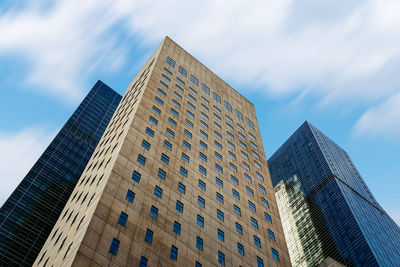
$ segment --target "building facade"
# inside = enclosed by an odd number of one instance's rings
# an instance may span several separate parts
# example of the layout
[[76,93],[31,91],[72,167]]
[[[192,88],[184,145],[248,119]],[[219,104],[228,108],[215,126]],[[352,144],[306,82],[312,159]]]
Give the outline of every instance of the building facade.
[[99,80],[59,132],[12,194],[0,209],[0,266],[31,266],[36,258],[69,198],[75,186],[119,103],[121,96]]
[[329,257],[348,266],[400,266],[400,229],[376,201],[348,155],[344,150],[309,123],[305,122],[271,157],[268,161],[272,182],[274,186],[281,218],[284,224],[284,230],[292,265],[297,266],[316,266]]
[[53,230],[35,262],[34,266],[242,266],[290,266],[289,258],[255,114],[254,106],[247,100],[188,53],[167,37],[156,50],[130,84],[107,129]]

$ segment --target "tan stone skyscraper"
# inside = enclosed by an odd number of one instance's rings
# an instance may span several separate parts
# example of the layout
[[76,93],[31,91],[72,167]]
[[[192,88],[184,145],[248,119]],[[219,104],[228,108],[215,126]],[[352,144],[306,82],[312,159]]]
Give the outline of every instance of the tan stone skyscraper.
[[97,148],[89,162],[63,212],[35,262],[35,266],[233,266],[290,266],[289,259],[253,105],[227,84],[170,39],[166,38],[131,82]]

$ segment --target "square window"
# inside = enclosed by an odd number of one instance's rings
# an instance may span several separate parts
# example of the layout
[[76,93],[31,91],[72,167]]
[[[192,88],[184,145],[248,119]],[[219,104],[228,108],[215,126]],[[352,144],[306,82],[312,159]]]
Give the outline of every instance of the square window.
[[222,161],[223,157],[222,159],[222,155],[215,151],[214,154],[217,159],[221,161]]
[[143,140],[141,145],[144,149],[149,150],[151,145],[150,143],[149,143],[145,140]]
[[266,194],[266,190],[265,187],[260,184],[258,184],[259,188],[262,193]]
[[237,190],[232,189],[232,195],[238,200],[240,200],[240,197],[239,192],[235,191]]
[[269,208],[269,204],[267,200],[262,197],[261,198],[262,203],[265,207]]
[[215,165],[215,169],[221,174],[223,174],[223,169],[220,165],[216,164]]
[[153,234],[153,230],[152,232],[149,228],[148,230],[147,228],[145,236],[145,241],[150,244],[152,244]]
[[207,144],[200,140],[200,145],[203,149],[207,150],[208,148]]
[[183,147],[190,151],[191,150],[191,146],[187,141],[183,140]]
[[238,180],[235,176],[231,175],[231,180],[235,185],[239,185],[239,184]]
[[210,95],[210,88],[204,84],[202,84],[202,91],[208,95]]
[[208,134],[203,131],[204,130],[200,130],[200,135],[206,139],[208,139]]
[[145,165],[146,161],[146,159],[143,155],[139,154],[137,159],[137,163],[138,161],[141,165]]
[[158,120],[151,116],[149,118],[149,122],[155,125],[156,127],[158,123]]
[[189,131],[185,129],[184,132],[184,133],[188,138],[192,139],[192,133]]
[[246,185],[246,190],[249,195],[253,197],[254,195],[254,193],[252,189],[251,189],[247,186]]
[[161,114],[161,110],[159,109],[155,106],[153,106],[152,109],[157,115],[160,115]]
[[166,60],[166,63],[172,67],[173,68],[175,68],[175,63],[176,65],[175,61],[168,56]]
[[178,126],[177,125],[177,122],[171,118],[168,118],[168,123],[172,125],[174,127]]

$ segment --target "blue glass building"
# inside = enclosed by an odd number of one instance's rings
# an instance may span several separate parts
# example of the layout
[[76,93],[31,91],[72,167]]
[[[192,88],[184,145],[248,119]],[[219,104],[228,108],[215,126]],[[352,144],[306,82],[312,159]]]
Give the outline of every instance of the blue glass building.
[[377,202],[366,185],[347,153],[340,147],[309,123],[305,122],[269,159],[268,163],[288,246],[291,261],[294,266],[317,266],[325,257],[330,257],[348,266],[400,266],[400,228],[388,215]]
[[[116,92],[99,80],[56,136],[12,194],[0,209],[0,266],[31,266],[36,258],[58,218],[101,137],[116,109],[122,97]],[[2,177],[3,183],[8,177]]]

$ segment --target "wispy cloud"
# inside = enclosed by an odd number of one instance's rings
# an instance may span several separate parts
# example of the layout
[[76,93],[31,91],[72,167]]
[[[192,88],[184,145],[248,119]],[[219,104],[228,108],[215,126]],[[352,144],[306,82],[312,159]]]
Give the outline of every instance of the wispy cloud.
[[[65,97],[76,98],[82,94],[81,85],[89,74],[112,65],[117,69],[123,65],[128,48],[120,44],[119,40],[140,36],[142,44],[156,44],[167,34],[226,79],[244,86],[251,84],[251,88],[264,91],[270,95],[288,97],[299,95],[307,87],[307,95],[319,95],[321,108],[348,101],[358,104],[367,104],[371,107],[361,119],[356,129],[363,134],[374,130],[371,121],[376,120],[380,107],[391,105],[390,98],[399,93],[400,41],[400,2],[396,0],[343,0],[313,1],[309,0],[229,1],[159,1],[155,0],[143,1],[94,1],[62,0],[50,5],[44,10],[32,6],[21,11],[9,11],[0,17],[0,50],[21,53],[32,63],[32,69],[28,76],[29,81],[40,85],[47,90]],[[387,131],[397,132],[395,126],[387,124]],[[393,113],[393,118],[400,122],[399,113]],[[387,98],[387,103],[380,104]]]
[[47,146],[55,134],[39,128],[28,128],[15,133],[0,133],[0,176],[3,182],[0,188],[0,207],[24,177]]

